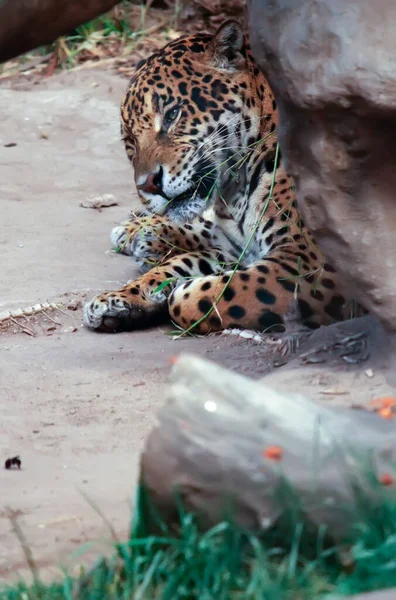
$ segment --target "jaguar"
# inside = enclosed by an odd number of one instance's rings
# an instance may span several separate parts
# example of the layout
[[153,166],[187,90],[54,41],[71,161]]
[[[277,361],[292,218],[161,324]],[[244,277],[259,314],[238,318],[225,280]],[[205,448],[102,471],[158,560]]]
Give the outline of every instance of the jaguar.
[[277,140],[278,113],[276,100],[264,75],[259,69],[251,53],[247,36],[236,21],[230,20],[222,24],[215,33],[186,35],[172,41],[137,66],[121,104],[121,132],[127,155],[133,166],[135,183],[142,206],[141,211],[111,231],[111,242],[118,251],[133,257],[140,268],[140,275],[119,289],[98,294],[84,306],[84,324],[94,330],[110,332],[138,329],[171,319],[179,329],[205,334],[230,328],[249,329],[265,332],[281,331],[291,306],[297,308],[301,324],[312,329],[346,319],[347,305],[336,270],[325,259],[299,214],[293,182],[286,170]]

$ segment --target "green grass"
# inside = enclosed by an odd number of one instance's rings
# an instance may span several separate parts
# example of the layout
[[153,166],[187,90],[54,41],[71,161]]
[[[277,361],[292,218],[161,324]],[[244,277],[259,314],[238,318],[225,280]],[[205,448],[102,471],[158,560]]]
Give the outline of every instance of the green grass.
[[80,59],[105,57],[106,53],[110,55],[132,54],[139,41],[148,40],[153,33],[165,36],[163,45],[167,42],[166,36],[168,29],[175,25],[180,10],[176,2],[175,9],[156,11],[144,5],[137,6],[126,0],[122,0],[113,10],[77,27],[67,35],[60,38],[55,44],[60,56],[59,62],[62,66],[71,67]]
[[[40,582],[35,568],[33,574],[36,581],[30,586],[23,583],[0,590],[0,600],[102,600],[132,599],[137,600],[306,600],[332,599],[343,595],[396,586],[396,503],[387,492],[375,509],[366,507],[368,513],[360,516],[355,525],[355,539],[348,545],[331,546],[322,530],[314,530],[299,512],[295,510],[281,530],[277,528],[263,539],[239,529],[230,521],[223,521],[205,533],[199,530],[196,517],[180,510],[180,524],[178,533],[172,533],[156,514],[145,490],[140,487],[137,500],[137,507],[129,541],[116,543],[113,558],[100,560],[89,572],[82,572],[80,578],[71,578],[66,574],[61,582],[45,585]],[[151,528],[155,522],[158,534],[150,535],[147,530],[148,524]]]

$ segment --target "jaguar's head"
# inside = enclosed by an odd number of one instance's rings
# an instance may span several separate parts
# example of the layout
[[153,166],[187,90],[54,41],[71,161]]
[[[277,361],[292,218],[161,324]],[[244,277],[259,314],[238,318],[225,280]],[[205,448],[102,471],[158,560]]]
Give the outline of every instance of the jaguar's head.
[[136,185],[142,202],[151,212],[168,214],[173,221],[183,222],[201,214],[219,191],[222,178],[243,155],[244,151],[256,140],[260,129],[260,92],[257,88],[257,68],[251,60],[241,27],[236,21],[226,21],[214,35],[200,34],[182,37],[172,42],[140,64],[129,85],[121,106],[121,127],[127,153],[134,166]]

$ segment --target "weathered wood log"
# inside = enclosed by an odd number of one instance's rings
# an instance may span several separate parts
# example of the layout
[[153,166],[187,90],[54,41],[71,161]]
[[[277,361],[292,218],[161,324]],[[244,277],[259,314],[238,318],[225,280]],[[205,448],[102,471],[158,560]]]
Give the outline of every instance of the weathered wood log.
[[[294,509],[297,497],[303,512],[314,524],[326,526],[335,540],[347,540],[353,533],[353,527],[360,518],[361,498],[373,508],[382,502],[385,493],[396,497],[392,485],[386,488],[378,482],[386,475],[386,483],[396,482],[396,469],[392,465],[396,447],[396,423],[364,410],[331,408],[315,403],[300,395],[286,396],[260,382],[255,382],[192,355],[181,355],[173,368],[167,393],[167,401],[158,416],[158,421],[147,441],[141,462],[141,478],[161,516],[168,525],[178,526],[178,501],[182,500],[184,507],[200,516],[202,527],[210,527],[225,517],[224,508],[232,506],[232,517],[239,525],[259,533],[277,524],[290,508]],[[285,480],[291,485],[295,494],[285,493]],[[374,470],[379,480],[372,476]]]

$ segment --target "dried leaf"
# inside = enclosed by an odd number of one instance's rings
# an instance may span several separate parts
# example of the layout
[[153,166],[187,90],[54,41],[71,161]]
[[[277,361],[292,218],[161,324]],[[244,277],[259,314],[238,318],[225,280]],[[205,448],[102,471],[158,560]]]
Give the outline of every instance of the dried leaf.
[[79,207],[80,206],[84,208],[88,208],[97,210],[101,211],[101,209],[113,206],[117,206],[118,204],[113,194],[104,194],[99,196],[98,196],[80,203]]

